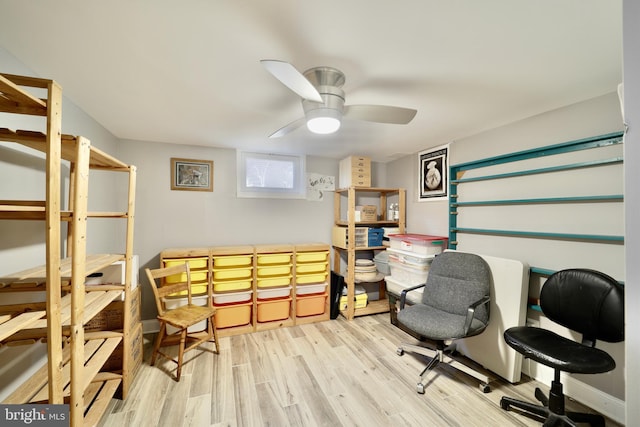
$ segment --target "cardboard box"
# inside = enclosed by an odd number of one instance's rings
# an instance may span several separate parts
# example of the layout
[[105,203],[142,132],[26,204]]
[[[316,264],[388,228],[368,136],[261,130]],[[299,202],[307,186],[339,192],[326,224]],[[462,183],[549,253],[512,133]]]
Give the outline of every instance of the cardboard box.
[[[124,301],[114,301],[106,306],[103,310],[93,317],[90,321],[85,324],[85,331],[97,331],[120,330],[124,327]],[[131,304],[130,309],[130,325],[134,325],[140,322],[141,301],[140,296],[140,287],[130,291]]]
[[[129,335],[129,365],[127,371],[123,373],[124,379],[128,384],[130,384],[141,366],[143,358],[143,332],[142,323],[138,322],[132,329],[132,331]],[[106,372],[114,372],[122,370],[123,356],[123,343],[120,343],[103,366],[101,371]]]
[[356,206],[356,215],[355,222],[373,222],[377,221],[377,206],[373,205],[365,205],[363,206]]

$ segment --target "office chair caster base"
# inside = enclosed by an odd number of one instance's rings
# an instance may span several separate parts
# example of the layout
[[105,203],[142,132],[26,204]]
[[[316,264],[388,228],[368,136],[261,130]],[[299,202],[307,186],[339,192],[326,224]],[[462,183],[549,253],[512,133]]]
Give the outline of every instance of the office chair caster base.
[[480,390],[485,394],[491,392],[491,388],[489,384],[485,383],[480,383],[479,386]]
[[416,387],[416,389],[417,393],[421,394],[425,394],[425,388],[424,384],[420,383],[418,383]]
[[397,355],[401,356],[405,353],[404,352],[403,348],[399,347],[396,351]]

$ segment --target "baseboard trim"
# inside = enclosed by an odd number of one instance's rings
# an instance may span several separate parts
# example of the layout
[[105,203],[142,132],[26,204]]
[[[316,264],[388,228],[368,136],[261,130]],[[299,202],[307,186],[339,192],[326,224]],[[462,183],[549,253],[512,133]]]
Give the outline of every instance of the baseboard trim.
[[[576,379],[567,374],[561,373],[561,379],[563,386],[565,395],[587,406],[622,425],[625,425],[625,401],[608,394],[598,389]],[[522,372],[532,378],[546,385],[550,385],[553,379],[553,369],[528,360],[524,360]]]

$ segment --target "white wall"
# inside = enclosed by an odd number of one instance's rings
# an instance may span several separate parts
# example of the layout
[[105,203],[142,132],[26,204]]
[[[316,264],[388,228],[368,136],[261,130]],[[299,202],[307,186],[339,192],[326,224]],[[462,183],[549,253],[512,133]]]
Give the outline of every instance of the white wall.
[[[513,123],[450,143],[450,164],[456,164],[618,131],[623,129],[619,102],[616,92]],[[459,250],[474,251],[489,255],[522,260],[533,266],[552,269],[582,266],[600,269],[621,280],[625,280],[624,247],[620,245],[605,246],[602,250],[603,256],[594,255],[590,246],[573,247],[569,252],[563,248],[566,243],[542,240],[519,241],[512,238],[493,239],[489,236],[475,235],[459,235]],[[388,185],[408,188],[408,202],[407,227],[409,232],[441,235],[448,236],[448,201],[417,202],[418,153],[408,158],[400,159],[388,165],[387,173]],[[625,370],[624,344],[599,344],[610,351],[619,364],[618,368],[610,374],[595,376],[583,376],[564,389],[570,395],[583,394],[582,387],[590,390],[587,394],[596,389],[609,395],[614,408],[608,415],[619,419],[623,417],[624,384]],[[624,223],[623,208],[617,205],[608,219],[607,227],[614,231],[592,234],[624,234]],[[622,193],[622,168],[618,166],[611,178],[611,194]],[[588,211],[580,215],[581,223],[593,228],[601,226],[602,218]],[[549,327],[547,319],[540,319],[542,327]],[[622,148],[618,147],[612,157],[621,155]],[[524,212],[516,215],[525,218],[533,213]],[[511,228],[503,225],[478,228]],[[572,232],[563,230],[539,230],[543,231]],[[446,142],[440,141],[431,146],[441,145]],[[485,219],[493,220],[490,213]],[[480,197],[488,199],[501,197]],[[582,186],[578,181],[574,186]],[[603,407],[595,409],[608,410]]]
[[627,398],[626,413],[626,426],[640,425],[640,407],[637,403],[637,392],[640,388],[640,335],[632,325],[640,325],[640,312],[637,308],[640,297],[640,265],[638,261],[640,257],[640,196],[640,109],[640,40],[640,3],[634,0],[625,0],[623,4],[624,100],[625,121],[628,126],[628,131],[625,137],[625,190],[626,224],[625,242],[626,250],[626,322],[628,326],[626,333],[626,394]]
[[[44,200],[45,194],[44,156],[17,144],[3,143],[0,147],[0,193],[4,199],[29,199]],[[34,221],[0,221],[0,275],[12,273],[44,263],[44,222]],[[63,86],[62,127],[63,133],[88,137],[93,145],[109,152],[115,152],[118,142],[116,138],[65,97]],[[114,230],[123,229],[121,225],[113,222],[105,224],[91,218],[88,223],[88,232],[91,237],[87,242],[88,253],[110,252],[123,249],[121,242],[114,238]],[[89,209],[102,209],[115,210],[113,206],[118,206],[118,187],[113,185],[113,179],[102,172],[91,173],[91,194],[89,198]],[[27,129],[44,131],[46,123],[44,118],[0,113],[0,121],[3,127],[14,129]],[[37,76],[4,49],[0,48],[0,62],[3,72],[24,75],[48,78],[50,76]],[[63,180],[68,180],[68,165],[63,164]],[[65,186],[62,193],[67,195]]]
[[[122,141],[118,158],[136,165],[138,172],[135,229],[135,251],[139,256],[141,268],[159,266],[159,253],[165,248],[215,246],[321,242],[329,244],[333,219],[333,192],[326,193],[321,201],[278,199],[241,199],[236,197],[236,150],[134,141]],[[170,161],[171,157],[214,160],[214,192],[174,191],[170,190]],[[337,177],[339,163],[334,159],[307,157],[307,171]],[[143,285],[143,319],[155,318],[155,307],[144,274],[140,275]]]

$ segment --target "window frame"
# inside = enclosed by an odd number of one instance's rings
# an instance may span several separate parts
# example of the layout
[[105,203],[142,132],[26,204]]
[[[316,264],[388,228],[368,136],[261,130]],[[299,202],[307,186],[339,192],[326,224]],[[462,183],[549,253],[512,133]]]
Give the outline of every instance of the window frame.
[[[237,174],[237,198],[266,198],[289,199],[306,199],[306,156],[299,154],[286,154],[257,152],[237,150],[236,152]],[[259,187],[249,187],[246,185],[247,179],[247,169],[246,167],[248,159],[258,159],[262,160],[269,159],[276,161],[292,162],[294,171],[293,182],[293,188]]]

